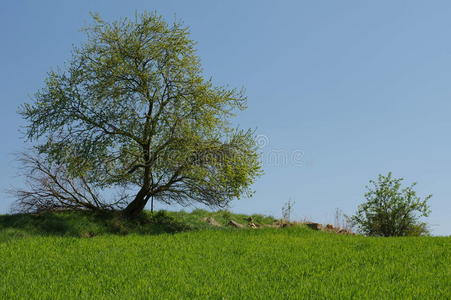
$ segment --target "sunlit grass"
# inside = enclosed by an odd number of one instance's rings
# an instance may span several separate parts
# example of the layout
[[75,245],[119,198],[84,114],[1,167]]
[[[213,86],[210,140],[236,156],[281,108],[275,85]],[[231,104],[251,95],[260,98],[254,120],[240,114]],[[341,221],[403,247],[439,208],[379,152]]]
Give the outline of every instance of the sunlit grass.
[[125,236],[106,235],[89,238],[50,236],[13,237],[0,243],[0,298],[33,298],[37,299],[64,298],[105,298],[128,299],[132,298],[177,299],[195,298],[216,299],[288,299],[308,298],[313,299],[350,298],[393,299],[397,298],[444,299],[451,297],[451,238],[439,237],[393,238],[368,238],[360,236],[349,236],[318,232],[302,227],[280,229],[236,230],[203,230],[173,234],[143,235],[134,234]]

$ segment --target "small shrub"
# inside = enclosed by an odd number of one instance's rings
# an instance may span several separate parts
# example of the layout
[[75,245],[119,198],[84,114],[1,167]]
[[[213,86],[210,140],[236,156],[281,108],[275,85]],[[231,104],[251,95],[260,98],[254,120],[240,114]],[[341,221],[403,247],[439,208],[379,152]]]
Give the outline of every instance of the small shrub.
[[386,177],[380,174],[377,181],[370,181],[372,187],[367,187],[368,191],[365,195],[366,202],[359,206],[357,213],[350,218],[351,223],[365,234],[371,236],[401,236],[424,235],[428,233],[425,223],[418,222],[420,218],[428,216],[430,212],[427,202],[433,195],[429,195],[422,199],[417,196],[413,188],[416,184],[403,188],[401,186],[403,179],[393,178],[390,172]]

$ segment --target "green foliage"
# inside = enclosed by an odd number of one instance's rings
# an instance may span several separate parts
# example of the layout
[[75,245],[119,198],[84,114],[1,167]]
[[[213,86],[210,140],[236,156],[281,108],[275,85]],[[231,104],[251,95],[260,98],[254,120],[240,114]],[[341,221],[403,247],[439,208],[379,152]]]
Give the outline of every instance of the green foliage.
[[387,177],[380,174],[377,181],[369,181],[373,186],[367,187],[368,191],[365,195],[366,202],[359,206],[357,213],[349,219],[358,229],[366,235],[375,236],[393,236],[424,235],[428,233],[425,223],[419,222],[419,218],[428,216],[430,212],[427,202],[433,195],[429,195],[422,199],[417,196],[414,190],[415,183],[402,189],[402,178],[397,179],[392,177],[392,173],[388,173]]
[[64,165],[71,176],[84,178],[98,188],[125,187],[138,187],[139,191],[135,198],[136,202],[125,211],[135,216],[142,210],[150,196],[167,203],[186,204],[193,201],[215,206],[225,206],[233,199],[253,192],[248,188],[262,171],[253,131],[236,129],[230,126],[229,119],[235,112],[246,108],[246,98],[241,90],[216,85],[203,77],[201,66],[187,27],[180,22],[168,23],[156,14],[142,13],[133,20],[127,19],[109,23],[94,15],[94,25],[86,27],[87,41],[79,47],[75,48],[71,59],[64,70],[50,72],[44,88],[35,95],[34,102],[23,106],[21,112],[28,123],[27,131],[29,139],[38,141],[38,149],[48,162]]
[[296,228],[249,230],[205,230],[175,234],[114,236],[108,235],[89,238],[60,237],[56,236],[13,239],[0,244],[0,298],[5,299],[191,299],[405,299],[449,299],[451,295],[450,281],[451,237],[390,238],[384,239],[359,236],[347,236],[318,232],[300,227]]

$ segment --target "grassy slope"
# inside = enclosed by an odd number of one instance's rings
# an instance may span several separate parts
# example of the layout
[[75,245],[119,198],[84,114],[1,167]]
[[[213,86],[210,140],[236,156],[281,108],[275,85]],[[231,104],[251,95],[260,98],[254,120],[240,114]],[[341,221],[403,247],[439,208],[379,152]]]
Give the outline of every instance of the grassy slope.
[[[93,225],[90,216],[81,217],[72,215],[72,221],[63,223],[74,230],[67,236],[61,236],[62,232],[53,233],[47,228],[33,231],[25,225],[20,230],[16,219],[15,229],[7,229],[5,217],[0,217],[0,233],[3,227],[4,240],[0,244],[0,298],[118,298],[207,298],[212,299],[273,298],[412,298],[451,298],[451,238],[437,237],[401,238],[368,238],[360,236],[346,236],[313,231],[303,227],[251,230],[216,230],[206,228],[202,230],[173,234],[144,235],[135,233],[124,236],[108,234],[109,222],[107,217],[102,221],[104,225]],[[204,226],[199,218],[205,217],[206,212],[199,211],[193,214],[173,213],[174,217],[189,223],[191,227]],[[78,238],[82,227],[76,219],[103,234],[92,238]],[[149,225],[133,227],[129,224],[121,224],[134,233]],[[154,233],[166,232],[169,227],[159,227]],[[215,216],[221,220],[223,212]],[[222,222],[230,217],[226,213]],[[41,236],[44,231],[47,236]]]
[[[219,223],[224,226],[231,220],[236,221],[245,225],[248,222],[243,219],[250,217],[246,215],[234,214],[227,211],[208,212],[208,211],[197,209],[190,213],[182,211],[176,212],[167,212],[161,211],[154,214],[153,216],[148,212],[136,221],[126,221],[117,214],[107,213],[96,215],[89,212],[72,212],[50,213],[38,215],[31,215],[27,214],[19,215],[0,215],[0,242],[21,237],[49,235],[82,237],[103,235],[106,234],[118,234],[122,235],[131,234],[156,234],[208,229],[214,229],[214,227],[204,221],[205,218],[212,217]],[[271,224],[276,220],[272,217],[260,215],[253,215],[254,222],[260,224]]]

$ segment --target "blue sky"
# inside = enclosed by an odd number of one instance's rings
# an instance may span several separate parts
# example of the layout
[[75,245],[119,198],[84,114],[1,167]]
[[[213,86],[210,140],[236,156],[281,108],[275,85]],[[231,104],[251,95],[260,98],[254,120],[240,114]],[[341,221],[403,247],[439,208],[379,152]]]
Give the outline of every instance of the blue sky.
[[[82,43],[84,36],[78,29],[90,21],[89,12],[98,12],[107,20],[133,15],[135,11],[156,10],[170,21],[176,16],[190,26],[207,77],[212,77],[217,83],[246,88],[250,107],[234,120],[242,127],[255,128],[264,138],[263,154],[265,173],[253,186],[256,192],[254,198],[235,201],[231,210],[246,213],[262,213],[280,216],[282,205],[291,198],[296,202],[294,218],[308,218],[321,222],[332,222],[335,207],[351,214],[363,200],[366,184],[380,173],[392,171],[395,177],[404,177],[408,183],[417,181],[419,195],[434,194],[430,202],[432,213],[428,220],[435,234],[451,234],[451,184],[451,140],[449,136],[451,129],[451,1],[175,1],[7,1],[0,6],[0,83],[0,123],[2,143],[0,150],[0,191],[21,183],[13,154],[26,146],[18,129],[24,123],[17,114],[17,107],[42,86],[47,71],[62,65],[69,58],[72,45]],[[8,212],[12,200],[7,194],[1,193],[0,212]],[[286,157],[285,161],[274,162],[274,153]]]

